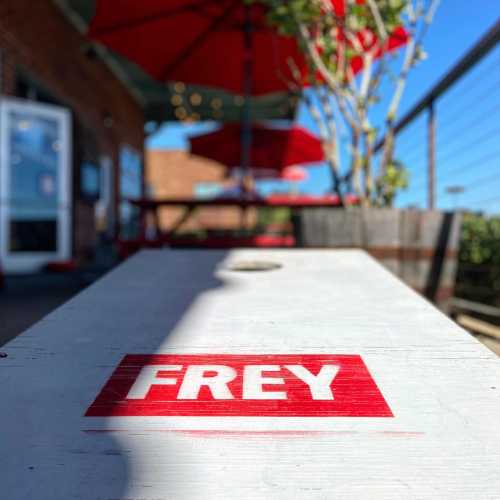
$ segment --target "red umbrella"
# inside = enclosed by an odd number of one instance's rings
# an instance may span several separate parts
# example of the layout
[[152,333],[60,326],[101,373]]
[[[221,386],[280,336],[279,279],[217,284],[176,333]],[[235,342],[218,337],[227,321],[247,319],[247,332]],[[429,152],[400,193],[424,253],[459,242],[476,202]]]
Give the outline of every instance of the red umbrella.
[[181,81],[187,83],[219,87],[245,96],[242,112],[241,147],[241,164],[246,171],[249,167],[251,142],[249,96],[284,90],[288,90],[288,81],[292,80],[292,73],[286,61],[291,57],[299,67],[305,64],[294,39],[280,35],[267,24],[265,6],[257,4],[250,5],[240,0],[98,0],[96,12],[89,29],[90,36],[143,67],[147,72],[160,81]]
[[[305,63],[294,39],[280,35],[267,24],[265,6],[257,4],[250,5],[240,0],[97,0],[96,12],[89,29],[89,36],[138,64],[159,81],[178,81],[209,86],[222,87],[230,91],[248,96],[288,89],[288,82],[294,80],[287,61],[292,58],[298,67],[304,69]],[[241,146],[238,164],[247,170],[252,163],[251,148],[253,153],[250,120],[249,99],[245,98],[242,111]],[[334,9],[344,8],[343,0],[331,0]],[[355,0],[360,4],[365,0]],[[337,12],[339,18],[344,14]]]
[[[177,81],[223,88],[238,94],[249,93],[257,95],[289,89],[287,82],[293,80],[287,61],[291,57],[300,69],[305,71],[304,60],[293,38],[280,35],[267,24],[265,6],[258,4],[247,5],[241,0],[97,0],[96,12],[89,29],[89,36],[136,63],[155,78],[161,81]],[[365,50],[377,47],[376,57],[405,45],[409,34],[400,26],[393,30],[383,47],[375,34],[366,28],[356,35]],[[338,18],[343,18],[346,12],[345,0],[324,0],[325,6],[329,5]],[[350,63],[355,74],[362,68],[361,56],[355,56]],[[340,41],[344,38],[341,26],[336,35]],[[364,4],[366,0],[355,0],[358,5]]]
[[[367,51],[374,50],[374,55],[375,59],[380,58],[385,53],[389,53],[405,45],[408,41],[408,35],[406,31],[403,27],[396,27],[383,45],[383,47],[378,38],[371,30],[367,29],[358,32],[356,36],[363,50]],[[357,55],[351,58],[350,65],[353,73],[356,74],[363,69],[363,58],[361,55]],[[351,41],[347,45],[352,46]]]
[[[374,50],[374,55],[376,59],[381,57],[385,53],[391,52],[407,44],[408,40],[408,34],[404,27],[400,26],[396,26],[388,36],[383,45],[377,35],[371,30],[367,28],[363,29],[356,33],[356,37],[363,50],[369,51]],[[346,14],[346,0],[324,0],[324,4],[329,4],[338,18],[344,18]],[[363,59],[361,55],[355,55],[350,62],[350,66],[354,74],[363,69]],[[341,26],[336,31],[336,37],[338,41],[345,41],[345,33]],[[364,5],[366,0],[356,0],[356,5]],[[353,44],[350,40],[345,43],[351,48]]]
[[308,175],[307,171],[303,167],[296,165],[292,165],[285,168],[282,172],[280,178],[286,181],[293,182],[299,182],[307,179]]
[[[252,142],[249,165],[255,171],[261,170],[274,172],[274,176],[289,165],[303,164],[320,162],[324,160],[324,151],[320,140],[305,129],[297,126],[287,129],[271,128],[255,124],[252,128]],[[200,156],[212,159],[229,167],[240,167],[242,153],[239,139],[242,127],[238,124],[227,124],[217,131],[191,138],[191,153]]]
[[[286,60],[291,56],[300,67],[302,59],[296,43],[292,38],[281,36],[267,24],[265,7],[258,4],[249,6],[240,0],[98,0],[96,12],[89,29],[90,37],[138,64],[156,79],[162,81],[175,81],[224,88],[235,93],[256,95],[279,91],[288,90],[287,80],[293,80]],[[246,82],[246,72],[250,78]]]

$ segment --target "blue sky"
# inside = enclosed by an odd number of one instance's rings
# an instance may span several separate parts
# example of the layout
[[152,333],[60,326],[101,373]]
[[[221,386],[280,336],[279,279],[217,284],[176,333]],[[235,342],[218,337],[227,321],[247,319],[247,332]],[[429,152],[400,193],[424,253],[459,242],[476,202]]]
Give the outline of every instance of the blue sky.
[[[467,75],[453,86],[446,95],[437,102],[437,207],[445,209],[460,206],[491,212],[500,212],[500,50],[498,46]],[[442,0],[434,21],[425,40],[425,49],[429,57],[415,69],[411,75],[400,108],[400,117],[493,25],[500,15],[500,0]],[[399,195],[397,201],[398,207],[412,205],[425,207],[426,201],[426,116],[422,116],[402,132],[397,142],[396,155],[410,170],[410,187]],[[213,123],[194,125],[167,124],[147,139],[147,147],[158,149],[188,149],[187,137],[214,128]],[[328,191],[331,180],[326,166],[308,167],[309,178],[300,184],[300,191],[319,194]],[[298,122],[312,131],[318,133],[305,107],[299,107]],[[459,195],[449,195],[446,190],[449,186],[462,186],[466,189]],[[274,189],[279,185],[267,183],[264,187],[266,191]]]

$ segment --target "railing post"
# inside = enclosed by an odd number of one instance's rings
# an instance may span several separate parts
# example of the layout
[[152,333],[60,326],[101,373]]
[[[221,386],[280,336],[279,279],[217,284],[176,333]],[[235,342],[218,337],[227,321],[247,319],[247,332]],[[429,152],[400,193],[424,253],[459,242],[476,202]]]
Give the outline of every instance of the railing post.
[[436,130],[434,101],[431,101],[428,107],[428,157],[428,209],[432,211],[435,207],[435,136]]

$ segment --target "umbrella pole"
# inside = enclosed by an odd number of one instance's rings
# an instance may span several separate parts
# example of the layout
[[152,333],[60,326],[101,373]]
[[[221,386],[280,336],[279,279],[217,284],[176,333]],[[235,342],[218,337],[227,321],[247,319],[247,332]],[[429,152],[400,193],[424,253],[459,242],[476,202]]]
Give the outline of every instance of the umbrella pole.
[[253,64],[252,55],[252,36],[251,5],[245,5],[244,42],[244,66],[243,70],[244,92],[244,100],[242,114],[241,141],[241,149],[242,153],[241,162],[242,172],[241,185],[242,193],[245,198],[250,197],[251,193],[251,188],[247,183],[252,180],[251,171],[251,151],[252,139],[251,116],[251,110],[252,78]]

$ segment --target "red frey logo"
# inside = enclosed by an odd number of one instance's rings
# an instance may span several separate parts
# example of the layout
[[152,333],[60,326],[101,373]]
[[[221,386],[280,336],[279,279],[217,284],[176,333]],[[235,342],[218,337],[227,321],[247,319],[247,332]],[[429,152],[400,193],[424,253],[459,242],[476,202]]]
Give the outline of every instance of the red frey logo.
[[127,355],[122,361],[87,411],[86,416],[208,416],[338,417],[393,417],[392,412],[359,355],[325,355],[321,354],[287,355],[246,355],[205,354],[201,355]]

